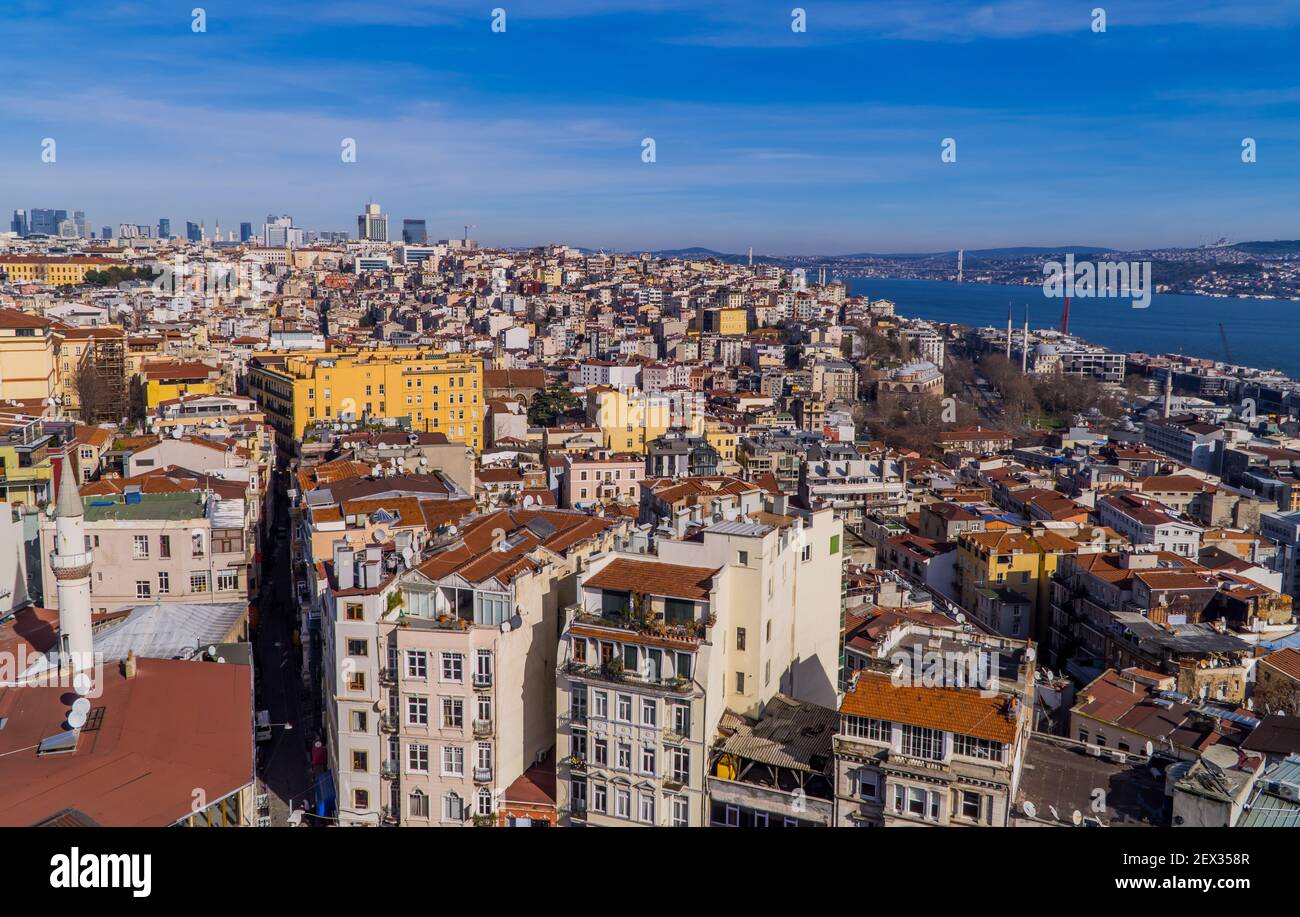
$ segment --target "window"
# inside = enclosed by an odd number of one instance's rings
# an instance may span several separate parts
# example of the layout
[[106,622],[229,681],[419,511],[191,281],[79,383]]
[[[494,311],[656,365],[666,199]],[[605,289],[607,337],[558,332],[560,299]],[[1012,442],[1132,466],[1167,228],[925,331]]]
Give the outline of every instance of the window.
[[135,535],[133,541],[133,557],[136,559],[145,559],[149,558],[149,539],[147,535]]
[[724,825],[730,827],[738,827],[740,823],[740,812],[739,807],[727,804],[725,808],[724,813]]
[[736,693],[744,693],[745,689],[745,676],[743,672],[736,672]]
[[591,804],[593,810],[599,813],[606,813],[607,809],[607,786],[602,783],[592,783],[591,786],[592,793]]
[[204,553],[203,540],[202,532],[197,531],[192,534],[192,557],[202,557]]
[[356,691],[366,691],[366,677],[364,672],[354,672],[349,676],[348,685],[349,690]]
[[463,655],[459,653],[451,653],[445,652],[441,654],[442,670],[442,680],[448,682],[463,683]]
[[428,726],[428,698],[421,696],[411,696],[407,699],[407,724],[417,726]]
[[429,749],[427,745],[423,744],[411,744],[407,746],[408,756],[408,771],[419,773],[427,773],[429,768]]
[[641,725],[647,727],[656,727],[657,723],[657,701],[652,698],[644,698],[642,701],[641,718]]
[[689,826],[689,805],[688,800],[682,797],[673,797],[671,801],[671,825],[674,827],[685,827]]
[[366,711],[362,710],[355,710],[351,712],[351,727],[353,732],[364,733],[368,732],[368,715]]
[[599,691],[593,690],[591,695],[592,705],[592,716],[602,719],[608,719],[608,694],[604,691]]
[[616,805],[615,816],[626,819],[631,817],[631,799],[630,790],[622,788],[616,788],[615,793],[615,803]]
[[416,788],[409,797],[409,816],[416,818],[428,818],[429,814],[429,800],[427,795]]
[[190,591],[193,593],[204,593],[208,591],[208,575],[205,570],[200,572],[192,572],[190,575]]
[[935,760],[942,760],[942,733],[932,729],[904,724],[901,726],[902,738],[901,750],[903,754],[914,757]]
[[592,741],[593,761],[593,765],[603,767],[608,766],[608,741],[604,739],[597,739]]
[[364,621],[364,616],[363,605],[359,603],[347,603],[345,610],[345,616],[347,621]]
[[357,789],[353,791],[353,801],[355,810],[362,811],[369,808],[369,791],[362,789]]
[[856,778],[857,788],[857,795],[863,800],[878,800],[880,796],[880,788],[879,775],[874,771],[863,769],[858,771]]
[[149,581],[145,580],[140,580],[135,583],[136,599],[148,599],[151,595],[151,585]]
[[425,651],[413,650],[408,650],[406,653],[406,676],[410,678],[423,680],[427,678],[427,655]]
[[442,724],[444,728],[450,728],[459,729],[463,727],[464,712],[463,707],[463,698],[445,697],[442,701]]
[[621,770],[630,771],[631,767],[632,754],[631,745],[626,743],[619,743],[617,747],[617,758],[616,767]]
[[675,747],[671,749],[670,763],[673,782],[685,785],[690,782],[690,752],[689,748]]
[[464,776],[464,750],[461,746],[447,745],[442,748],[442,774],[450,776]]
[[217,591],[232,591],[238,589],[238,571],[233,569],[217,571]]
[[648,775],[652,775],[656,774],[657,756],[655,748],[651,746],[643,746],[641,754],[641,773]]
[[444,819],[448,821],[463,821],[464,817],[464,802],[458,794],[451,792],[444,797],[443,814]]
[[480,816],[489,816],[492,812],[492,796],[490,790],[485,787],[481,787],[478,791],[477,796],[477,814]]
[[352,656],[364,657],[368,656],[368,641],[363,639],[350,639],[347,640],[347,655]]
[[965,818],[978,821],[980,819],[983,806],[982,796],[978,793],[970,791],[961,791],[960,795],[961,803],[961,816]]
[[744,651],[746,647],[746,632],[745,628],[737,628],[736,635],[736,649],[739,651]]
[[652,791],[641,791],[639,795],[639,820],[644,823],[649,824],[654,824],[655,804],[655,797]]
[[749,555],[747,551],[742,550],[737,552],[737,560],[738,564],[743,566],[748,565],[749,559]]
[[1004,743],[965,735],[954,735],[954,753],[968,757],[1001,762],[1005,760],[1006,747]]
[[170,584],[168,571],[160,571],[158,574],[158,593],[164,595],[170,593]]
[[677,703],[672,705],[671,716],[671,726],[674,733],[679,736],[690,737],[690,708],[689,704]]
[[807,562],[811,560],[811,545],[804,545],[801,552],[801,559],[803,562]]
[[362,750],[352,750],[352,770],[358,772],[368,772],[368,755],[366,751]]
[[620,694],[617,697],[617,711],[616,720],[623,722],[632,722],[632,699],[630,695]]
[[857,738],[866,738],[876,741],[891,742],[891,730],[889,721],[851,715],[846,715],[844,719],[844,733],[849,736]]

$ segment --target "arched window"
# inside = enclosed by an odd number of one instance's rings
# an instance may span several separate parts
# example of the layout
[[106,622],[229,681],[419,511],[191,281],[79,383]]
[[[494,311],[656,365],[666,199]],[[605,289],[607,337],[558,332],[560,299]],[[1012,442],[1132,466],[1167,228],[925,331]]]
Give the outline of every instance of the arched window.
[[429,800],[426,794],[417,788],[410,794],[409,805],[409,809],[411,817],[426,818],[429,816]]
[[478,790],[477,799],[477,811],[480,816],[486,816],[492,814],[493,805],[492,794],[488,788],[483,787]]
[[450,792],[444,798],[444,819],[450,821],[464,821],[464,803],[460,796],[454,792]]

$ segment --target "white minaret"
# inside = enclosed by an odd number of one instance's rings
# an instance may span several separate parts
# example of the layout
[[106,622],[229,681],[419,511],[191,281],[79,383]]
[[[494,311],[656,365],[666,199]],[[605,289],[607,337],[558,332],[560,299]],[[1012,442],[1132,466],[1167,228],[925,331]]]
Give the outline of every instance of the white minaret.
[[56,580],[60,641],[60,667],[79,672],[93,667],[93,647],[91,621],[90,579],[93,553],[86,545],[82,502],[77,488],[75,468],[65,452],[56,504],[55,550],[51,556],[51,569]]

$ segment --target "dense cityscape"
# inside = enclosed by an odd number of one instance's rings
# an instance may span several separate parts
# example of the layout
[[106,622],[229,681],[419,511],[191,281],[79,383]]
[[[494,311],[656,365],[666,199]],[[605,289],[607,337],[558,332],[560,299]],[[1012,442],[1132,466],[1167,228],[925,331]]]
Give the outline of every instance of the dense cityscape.
[[1055,327],[1032,327],[1020,314],[984,328],[910,318],[908,303],[851,295],[829,266],[759,257],[481,246],[467,227],[445,240],[366,201],[348,232],[303,229],[287,214],[210,230],[205,221],[92,227],[82,210],[16,210],[0,254],[0,825],[497,827],[1300,826],[1300,382],[1225,360],[1109,350],[1070,334],[1068,305]]

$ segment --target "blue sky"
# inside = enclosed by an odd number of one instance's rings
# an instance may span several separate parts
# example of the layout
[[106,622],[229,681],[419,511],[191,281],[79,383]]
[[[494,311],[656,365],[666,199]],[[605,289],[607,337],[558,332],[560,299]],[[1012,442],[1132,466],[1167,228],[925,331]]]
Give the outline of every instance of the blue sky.
[[[352,0],[258,4],[206,0],[86,3],[2,0],[0,18],[0,208],[33,207],[83,208],[94,226],[201,219],[227,227],[285,212],[306,228],[351,230],[366,199],[380,201],[396,229],[403,217],[424,217],[435,237],[457,236],[466,222],[487,244],[524,245],[555,241],[593,247],[662,248],[701,245],[722,250],[785,253],[936,250],[1028,244],[1195,245],[1218,239],[1300,238],[1300,70],[1300,0],[1245,2],[1190,0],[797,2],[806,12],[807,32],[791,32],[792,2],[509,0],[375,3]],[[1257,140],[1258,162],[1240,162],[1244,137]],[[41,163],[41,140],[57,140],[57,162]],[[957,163],[940,162],[940,143],[957,140]],[[206,9],[207,32],[191,31],[191,9]],[[1107,32],[1089,28],[1095,6],[1106,9]],[[506,33],[489,28],[496,5],[506,9]],[[342,163],[339,144],[356,140],[357,162]],[[644,137],[655,138],[656,163],[640,161]]]

